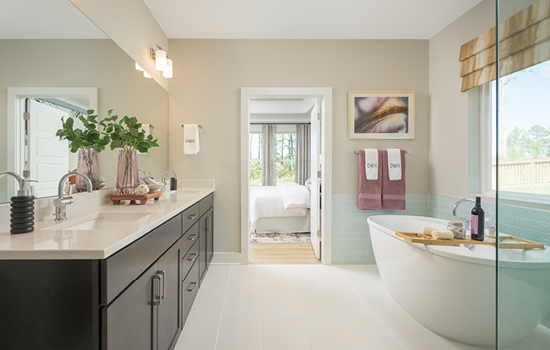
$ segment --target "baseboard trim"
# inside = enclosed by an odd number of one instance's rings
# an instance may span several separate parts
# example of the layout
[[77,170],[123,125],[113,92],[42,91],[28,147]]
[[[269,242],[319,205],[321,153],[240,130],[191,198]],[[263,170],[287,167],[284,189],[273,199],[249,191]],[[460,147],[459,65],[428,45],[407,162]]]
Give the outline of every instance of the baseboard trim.
[[241,265],[241,253],[223,252],[217,252],[219,253],[214,253],[214,256],[211,263],[213,265]]

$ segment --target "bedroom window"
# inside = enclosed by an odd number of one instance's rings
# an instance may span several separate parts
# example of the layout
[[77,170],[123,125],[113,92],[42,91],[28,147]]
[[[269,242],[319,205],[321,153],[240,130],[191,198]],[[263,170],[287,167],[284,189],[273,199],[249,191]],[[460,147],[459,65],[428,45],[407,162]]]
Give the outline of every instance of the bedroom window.
[[262,185],[262,175],[261,152],[261,134],[257,133],[250,133],[250,154],[249,158],[250,176],[250,187],[258,187]]
[[[550,96],[550,61],[545,62],[501,78],[499,87],[500,99],[498,153],[499,151],[499,191],[504,198],[513,199],[528,198],[533,201],[550,202],[550,124],[548,120],[547,101],[540,96]],[[482,118],[482,161],[484,174],[482,181],[486,194],[496,190],[496,81],[484,85],[482,89],[483,99],[485,103],[485,118]]]
[[276,135],[276,173],[276,182],[283,182],[294,181],[295,177],[296,161],[296,133],[281,133]]

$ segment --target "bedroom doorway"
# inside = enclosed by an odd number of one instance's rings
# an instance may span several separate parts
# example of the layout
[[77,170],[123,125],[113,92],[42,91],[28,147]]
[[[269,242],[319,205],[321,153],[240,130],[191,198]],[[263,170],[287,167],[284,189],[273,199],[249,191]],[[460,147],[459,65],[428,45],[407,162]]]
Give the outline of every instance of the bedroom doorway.
[[330,264],[330,245],[330,217],[324,214],[330,206],[330,196],[323,196],[323,192],[331,193],[330,189],[331,111],[331,88],[243,88],[241,92],[242,130],[242,198],[241,202],[242,254],[242,263],[286,264]]

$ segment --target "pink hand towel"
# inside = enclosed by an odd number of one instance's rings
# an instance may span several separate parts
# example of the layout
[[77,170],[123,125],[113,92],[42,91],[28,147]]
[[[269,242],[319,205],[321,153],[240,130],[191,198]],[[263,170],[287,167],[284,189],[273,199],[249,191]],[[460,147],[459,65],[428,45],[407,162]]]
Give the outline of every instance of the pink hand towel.
[[365,150],[359,150],[358,161],[358,208],[364,210],[378,210],[382,208],[382,156],[380,151],[378,151],[378,180],[366,180],[365,161]]
[[402,176],[401,180],[389,180],[388,159],[388,155],[386,150],[379,151],[382,155],[382,164],[381,168],[383,169],[382,173],[382,208],[385,210],[406,210],[406,183],[405,150],[401,150],[401,164]]

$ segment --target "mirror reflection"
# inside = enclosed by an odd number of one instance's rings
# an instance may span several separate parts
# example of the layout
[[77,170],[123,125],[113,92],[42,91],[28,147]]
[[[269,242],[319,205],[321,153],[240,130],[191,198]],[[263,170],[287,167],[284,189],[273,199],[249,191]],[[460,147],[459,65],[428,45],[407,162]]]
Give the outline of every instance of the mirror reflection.
[[[9,0],[0,18],[0,73],[0,136],[0,171],[13,171],[39,183],[31,183],[36,197],[56,196],[58,180],[67,172],[77,169],[77,153],[70,153],[69,141],[60,139],[55,134],[62,126],[61,118],[72,117],[75,121],[75,128],[85,129],[77,117],[92,109],[100,120],[108,117],[107,112],[111,109],[120,116],[136,117],[147,135],[151,135],[158,140],[159,147],[149,149],[147,153],[138,153],[139,168],[157,180],[167,167],[168,96],[166,90],[153,80],[145,78],[142,73],[136,70],[134,61],[75,7],[68,0],[50,0],[46,4],[17,0]],[[108,146],[98,154],[99,182],[94,189],[115,187],[118,149],[112,150]],[[0,202],[7,202],[17,189],[16,181],[3,177],[0,181]],[[27,26],[31,21],[42,25]],[[33,8],[32,14],[27,10]]]

